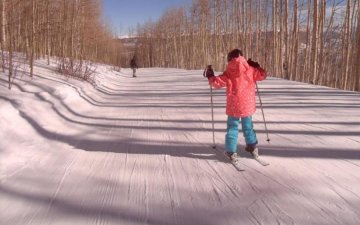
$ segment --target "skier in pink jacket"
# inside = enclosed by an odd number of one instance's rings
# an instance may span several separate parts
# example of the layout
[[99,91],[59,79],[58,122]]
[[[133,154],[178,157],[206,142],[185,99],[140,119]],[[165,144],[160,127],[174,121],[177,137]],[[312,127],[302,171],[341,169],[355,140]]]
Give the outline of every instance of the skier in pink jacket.
[[241,121],[242,130],[246,144],[245,150],[251,153],[259,151],[256,146],[258,142],[256,136],[256,134],[253,128],[252,116],[256,110],[256,102],[255,93],[256,81],[260,81],[265,79],[267,75],[264,69],[262,69],[258,63],[253,61],[250,58],[247,62],[240,49],[235,49],[228,53],[228,63],[225,71],[220,76],[215,76],[212,69],[207,69],[205,73],[210,85],[215,88],[226,87],[227,102],[226,105],[226,114],[228,115],[227,124],[227,132],[225,138],[225,155],[231,160],[236,160],[237,156],[238,127]]

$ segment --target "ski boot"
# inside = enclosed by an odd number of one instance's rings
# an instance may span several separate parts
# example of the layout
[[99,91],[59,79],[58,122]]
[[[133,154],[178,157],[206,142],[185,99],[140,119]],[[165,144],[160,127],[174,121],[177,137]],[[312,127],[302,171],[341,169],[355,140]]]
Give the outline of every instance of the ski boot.
[[237,153],[234,153],[225,151],[224,153],[226,158],[227,158],[233,162],[237,162],[238,160]]
[[248,145],[245,147],[245,151],[249,152],[253,157],[259,157],[259,155],[258,151],[259,151],[257,147],[255,146],[257,145]]
[[261,158],[259,155],[259,149],[255,146],[257,145],[248,145],[245,147],[245,151],[249,152],[255,160],[261,164],[261,165],[266,166],[270,165],[271,164]]

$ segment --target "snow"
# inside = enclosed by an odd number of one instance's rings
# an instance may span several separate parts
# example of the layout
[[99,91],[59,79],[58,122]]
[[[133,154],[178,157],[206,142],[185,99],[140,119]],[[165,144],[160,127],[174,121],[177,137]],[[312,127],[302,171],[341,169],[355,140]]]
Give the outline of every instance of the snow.
[[[209,87],[200,70],[189,70],[154,68],[140,68],[137,78],[131,78],[132,71],[125,69],[120,72],[110,71],[110,66],[98,65],[98,85],[95,89],[90,84],[56,75],[54,63],[48,67],[44,61],[38,61],[33,79],[23,76],[16,79],[12,91],[7,90],[6,74],[0,74],[0,218],[1,224],[196,224],[222,225],[231,224],[360,224],[360,94],[323,87],[271,78],[259,83],[263,105],[271,140],[268,145],[260,108],[254,116],[255,128],[258,134],[260,153],[272,165],[263,167],[247,156],[243,149],[244,139],[239,135],[239,152],[242,157],[246,172],[239,172],[230,164],[225,162],[222,156],[212,149],[212,132]],[[226,124],[224,90],[215,90],[214,97],[215,136],[218,147],[223,147]]]

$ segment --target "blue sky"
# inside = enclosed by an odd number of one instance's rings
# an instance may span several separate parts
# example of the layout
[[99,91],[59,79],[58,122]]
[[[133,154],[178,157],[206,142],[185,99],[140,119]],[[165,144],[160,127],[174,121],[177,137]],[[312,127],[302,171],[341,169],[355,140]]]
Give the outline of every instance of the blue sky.
[[141,24],[151,18],[155,22],[163,13],[167,8],[174,6],[178,6],[189,5],[193,0],[103,0],[103,16],[106,22],[110,24],[113,30],[119,35],[124,35],[128,33],[130,27],[135,27],[139,23]]

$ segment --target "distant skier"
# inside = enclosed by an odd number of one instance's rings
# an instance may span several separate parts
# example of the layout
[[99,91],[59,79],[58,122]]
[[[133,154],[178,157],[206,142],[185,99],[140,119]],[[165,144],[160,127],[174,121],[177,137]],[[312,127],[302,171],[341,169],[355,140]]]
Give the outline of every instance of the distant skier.
[[258,149],[256,146],[258,142],[253,126],[252,117],[256,110],[256,106],[255,91],[256,81],[265,80],[267,75],[264,69],[262,69],[258,63],[251,60],[246,61],[240,49],[235,49],[229,52],[227,57],[228,63],[225,71],[220,76],[215,76],[213,70],[208,68],[204,71],[205,75],[208,79],[210,85],[215,88],[226,87],[227,102],[226,107],[226,114],[228,115],[227,124],[227,132],[225,138],[225,154],[230,160],[235,161],[237,156],[238,127],[241,121],[242,130],[246,145],[245,150],[253,154],[258,153]]
[[136,77],[136,69],[137,69],[139,68],[137,63],[137,59],[135,55],[134,55],[130,62],[130,67],[132,68],[133,72],[133,77]]

